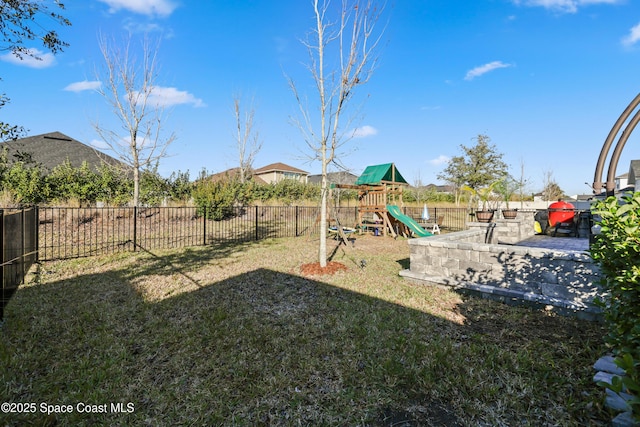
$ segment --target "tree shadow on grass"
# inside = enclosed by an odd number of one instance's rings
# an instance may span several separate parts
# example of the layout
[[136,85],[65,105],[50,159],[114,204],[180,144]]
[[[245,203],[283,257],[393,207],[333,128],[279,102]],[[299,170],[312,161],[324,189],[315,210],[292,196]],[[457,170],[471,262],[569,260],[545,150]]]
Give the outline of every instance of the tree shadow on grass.
[[[502,370],[472,375],[467,366],[479,350],[490,355],[501,343],[488,343],[466,326],[417,310],[318,281],[267,269],[258,269],[212,283],[200,283],[196,290],[149,302],[134,287],[131,280],[166,267],[183,269],[186,276],[199,263],[221,256],[199,252],[195,255],[150,256],[138,270],[114,269],[105,274],[86,274],[62,281],[21,288],[10,306],[0,353],[3,394],[9,402],[49,402],[53,404],[132,402],[136,411],[123,414],[86,413],[17,415],[2,422],[56,422],[62,425],[179,425],[188,423],[198,425],[427,425],[458,426],[490,419],[487,412],[472,402],[476,398],[489,408],[499,396],[497,381],[492,381]],[[459,309],[479,324],[481,307],[469,299]],[[552,401],[567,389],[547,391]],[[520,422],[527,414],[518,414],[504,422]],[[520,369],[509,359],[502,368]],[[468,346],[469,338],[480,343],[481,349]],[[515,342],[514,358],[522,356]],[[514,320],[513,329],[523,330]]]
[[148,255],[149,257],[131,268],[120,273],[128,280],[149,275],[156,275],[167,276],[178,274],[199,288],[207,285],[194,278],[192,273],[206,265],[239,256],[244,252],[255,247],[274,245],[273,241],[266,238],[262,240],[216,241],[203,246],[195,246],[183,248],[179,251],[172,249],[157,249],[140,245],[136,245],[136,251]]
[[406,270],[410,269],[410,258],[404,258],[397,261],[401,269],[402,270]]

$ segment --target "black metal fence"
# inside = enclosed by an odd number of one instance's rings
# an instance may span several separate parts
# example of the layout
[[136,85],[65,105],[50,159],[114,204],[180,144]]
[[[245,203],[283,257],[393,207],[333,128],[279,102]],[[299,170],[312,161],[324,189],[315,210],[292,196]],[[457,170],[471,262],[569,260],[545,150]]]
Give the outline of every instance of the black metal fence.
[[3,319],[4,308],[18,287],[23,281],[30,267],[38,258],[37,246],[38,242],[38,207],[31,207],[13,210],[6,210],[0,209],[0,275],[2,279],[2,290],[0,304],[0,323]]
[[[115,207],[95,208],[39,207],[39,259],[43,261],[83,257],[143,249],[163,249],[205,245],[214,243],[255,241],[267,238],[294,237],[319,233],[319,208],[298,206],[251,206],[233,208],[223,220],[210,220],[199,214],[196,207],[159,207],[147,208]],[[443,208],[430,208],[430,215],[433,220],[444,214],[443,229],[453,231],[464,229],[468,214],[467,209]],[[340,207],[330,209],[329,216],[333,221],[337,218],[342,226],[354,227],[358,220],[358,207]],[[422,208],[406,207],[404,212],[418,221],[422,216]]]
[[[466,224],[470,219],[469,214],[469,210],[465,208],[451,208],[429,207],[428,210],[431,222],[437,221],[439,217],[442,217],[442,222],[441,229],[445,231],[460,231],[466,229]],[[409,216],[418,222],[422,221],[423,208],[419,207],[403,207],[403,213]]]
[[[234,208],[225,219],[217,221],[210,220],[199,214],[196,207],[172,207],[132,208],[128,207],[102,208],[41,207],[39,219],[40,229],[39,260],[43,261],[74,258],[128,251],[134,251],[138,248],[153,249],[188,247],[225,242],[244,242],[279,237],[292,237],[318,232],[318,222],[319,208],[295,206],[251,206]],[[357,220],[357,207],[335,209],[331,214],[344,225],[354,225]]]

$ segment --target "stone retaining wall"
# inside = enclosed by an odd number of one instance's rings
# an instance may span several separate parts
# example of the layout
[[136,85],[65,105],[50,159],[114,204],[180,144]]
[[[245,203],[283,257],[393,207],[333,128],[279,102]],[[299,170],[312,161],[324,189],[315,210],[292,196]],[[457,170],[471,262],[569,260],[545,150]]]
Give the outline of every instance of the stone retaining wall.
[[[600,311],[593,303],[594,298],[602,293],[597,283],[599,271],[588,254],[583,252],[554,250],[511,245],[515,239],[524,240],[533,228],[527,217],[515,220],[500,220],[492,224],[470,224],[470,230],[429,237],[409,240],[410,252],[410,269],[401,271],[401,276],[416,282],[468,291],[505,302],[527,303],[555,309],[563,314],[573,313],[585,318],[595,318]],[[505,240],[508,244],[497,244]]]

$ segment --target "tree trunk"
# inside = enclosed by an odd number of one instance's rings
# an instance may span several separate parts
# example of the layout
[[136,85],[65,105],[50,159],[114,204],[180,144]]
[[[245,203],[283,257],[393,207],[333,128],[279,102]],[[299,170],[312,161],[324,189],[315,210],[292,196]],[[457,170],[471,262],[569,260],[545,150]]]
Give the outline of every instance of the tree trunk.
[[139,167],[134,167],[133,169],[134,181],[133,203],[134,208],[135,207],[139,206],[140,183],[140,172]]
[[327,214],[328,200],[327,163],[323,157],[322,166],[321,195],[320,231],[319,260],[320,265],[323,269],[327,264]]

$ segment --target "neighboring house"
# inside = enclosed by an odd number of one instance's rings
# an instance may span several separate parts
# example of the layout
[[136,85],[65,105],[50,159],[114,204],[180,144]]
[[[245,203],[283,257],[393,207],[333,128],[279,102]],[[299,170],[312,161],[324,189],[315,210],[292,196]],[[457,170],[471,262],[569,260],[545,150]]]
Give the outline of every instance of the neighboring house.
[[622,188],[627,191],[640,191],[640,160],[633,160],[630,162],[630,166],[628,174],[628,180],[626,188]]
[[9,162],[14,162],[17,155],[27,156],[37,164],[42,166],[45,174],[50,172],[57,166],[68,160],[73,167],[80,167],[85,160],[90,168],[94,171],[104,163],[124,169],[129,169],[126,165],[118,160],[59,132],[43,134],[0,143],[0,150],[6,148]]
[[[331,172],[327,173],[327,179],[330,184],[349,184],[354,185],[357,178],[359,177],[351,173],[344,171],[338,172]],[[308,176],[308,182],[312,184],[321,184],[322,175],[320,174]]]
[[455,191],[455,187],[451,185],[443,185],[429,184],[423,187],[418,187],[418,189],[424,189],[428,191],[433,191],[439,193],[444,193],[453,194]]
[[533,200],[534,202],[538,202],[542,201],[547,202],[547,200],[545,200],[546,196],[544,193],[540,192],[539,193],[535,193],[533,196]]
[[626,173],[615,177],[615,191],[619,191],[626,188],[628,185],[628,181],[629,173]]
[[[231,168],[221,172],[210,175],[208,178],[209,179],[214,182],[240,179],[240,170],[239,166],[234,168]],[[248,179],[253,181],[259,184],[265,184],[265,181],[259,177],[255,176],[252,171]]]
[[261,179],[267,183],[275,183],[287,179],[292,179],[307,184],[308,172],[296,168],[282,163],[275,163],[253,170],[253,176]]

